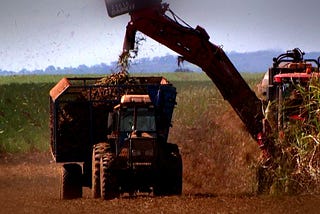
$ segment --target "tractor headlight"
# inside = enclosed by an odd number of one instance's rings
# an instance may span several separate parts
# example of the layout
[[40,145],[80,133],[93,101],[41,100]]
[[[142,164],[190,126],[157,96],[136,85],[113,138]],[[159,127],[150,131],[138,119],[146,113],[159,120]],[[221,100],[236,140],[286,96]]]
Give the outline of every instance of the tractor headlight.
[[133,149],[132,151],[132,155],[133,157],[142,156],[153,156],[153,149],[143,151],[141,150],[137,150]]
[[149,149],[151,150],[146,150],[145,152],[145,156],[153,156],[153,149]]
[[142,152],[139,150],[137,150],[133,149],[132,152],[132,156],[141,156]]

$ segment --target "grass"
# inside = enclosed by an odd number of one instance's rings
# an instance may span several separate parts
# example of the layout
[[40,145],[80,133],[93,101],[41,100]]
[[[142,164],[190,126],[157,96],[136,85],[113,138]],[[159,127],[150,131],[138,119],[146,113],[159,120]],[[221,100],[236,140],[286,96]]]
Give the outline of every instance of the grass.
[[20,84],[16,83],[11,83],[9,84],[4,84],[0,85],[0,143],[0,152],[8,152],[12,153],[19,152],[25,152],[35,150],[44,150],[48,148],[48,141],[49,137],[48,126],[48,96],[47,94],[49,89],[54,84],[44,83],[24,83]]

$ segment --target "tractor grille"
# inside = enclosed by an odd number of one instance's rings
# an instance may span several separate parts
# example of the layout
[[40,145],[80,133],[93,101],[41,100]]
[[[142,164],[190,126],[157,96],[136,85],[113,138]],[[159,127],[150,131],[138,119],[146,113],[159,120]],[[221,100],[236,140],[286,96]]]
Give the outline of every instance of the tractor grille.
[[138,138],[134,138],[136,139],[131,139],[132,141],[132,161],[133,165],[138,167],[151,166],[155,158],[155,140],[153,139],[147,138],[149,139]]

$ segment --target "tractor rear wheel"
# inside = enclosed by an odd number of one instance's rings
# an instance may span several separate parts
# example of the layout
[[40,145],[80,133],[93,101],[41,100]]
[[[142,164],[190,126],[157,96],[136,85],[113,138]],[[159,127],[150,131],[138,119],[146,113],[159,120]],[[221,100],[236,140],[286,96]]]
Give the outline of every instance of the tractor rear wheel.
[[177,164],[173,172],[172,173],[172,180],[171,191],[173,195],[181,195],[182,193],[182,188],[183,170],[182,159],[180,154],[177,154]]
[[182,193],[182,180],[183,168],[182,159],[177,146],[174,144],[167,144],[165,157],[161,160],[161,167],[159,170],[156,183],[154,187],[154,195],[158,196],[167,195],[181,195]]
[[110,200],[119,197],[120,193],[118,188],[117,181],[115,175],[113,175],[111,170],[110,167],[112,162],[114,158],[114,156],[111,152],[107,152],[101,157],[100,162],[100,183],[101,193],[101,197],[106,200]]
[[61,199],[70,199],[81,198],[82,196],[82,169],[80,165],[76,164],[72,163],[74,164],[64,164],[62,168],[61,182],[61,186],[60,195]]
[[99,143],[95,145],[94,144],[92,155],[92,188],[91,186],[92,196],[94,198],[99,198],[101,197],[100,180],[100,160],[103,154],[105,154],[107,150],[110,147],[108,143]]

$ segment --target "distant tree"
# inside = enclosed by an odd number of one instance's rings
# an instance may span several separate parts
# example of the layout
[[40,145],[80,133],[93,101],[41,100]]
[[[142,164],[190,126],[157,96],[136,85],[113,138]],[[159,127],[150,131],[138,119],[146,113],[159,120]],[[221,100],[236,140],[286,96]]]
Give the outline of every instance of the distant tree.
[[30,73],[30,71],[24,68],[20,70],[19,73],[20,74],[26,74]]
[[39,69],[37,69],[31,72],[34,74],[44,74],[44,70]]
[[45,70],[45,74],[46,73],[52,74],[56,72],[56,68],[52,65],[48,66]]
[[178,68],[173,72],[194,72],[188,68]]
[[79,65],[77,69],[78,73],[90,73],[90,70],[88,66],[81,64],[83,65]]

